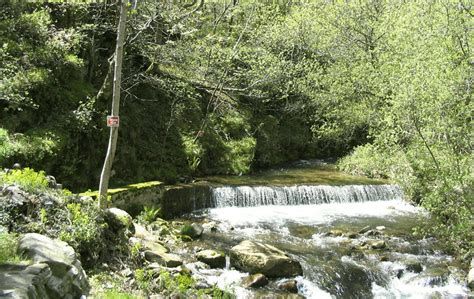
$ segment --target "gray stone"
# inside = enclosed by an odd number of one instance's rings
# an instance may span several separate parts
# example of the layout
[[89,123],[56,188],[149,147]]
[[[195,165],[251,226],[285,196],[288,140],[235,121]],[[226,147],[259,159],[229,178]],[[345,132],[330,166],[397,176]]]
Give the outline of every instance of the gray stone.
[[243,282],[243,286],[247,288],[257,288],[262,287],[268,284],[269,281],[268,280],[266,276],[260,273],[257,273],[244,278]]
[[120,231],[127,230],[133,233],[135,232],[135,228],[133,224],[133,220],[131,216],[125,211],[117,208],[110,208],[105,211],[105,218],[111,229],[115,231]]
[[468,274],[467,280],[467,284],[470,289],[473,290],[474,290],[474,268],[471,268]]
[[26,265],[10,265],[6,264],[0,265],[0,298],[36,298],[41,299],[46,298],[50,298],[47,285],[52,275],[51,270],[47,264],[40,263],[42,264],[35,264],[30,266]]
[[279,283],[278,286],[279,289],[284,290],[291,293],[298,293],[298,285],[296,280],[292,279],[290,280],[286,280]]
[[336,229],[331,229],[329,233],[330,235],[338,237],[336,236],[342,236],[344,234],[342,230]]
[[54,176],[50,175],[48,175],[45,177],[47,182],[48,182],[48,187],[53,189],[57,189],[57,182]]
[[145,258],[146,260],[150,262],[159,264],[166,267],[177,267],[183,264],[183,263],[182,259],[178,256],[174,254],[165,253],[152,251],[148,250],[144,252]]
[[423,271],[423,267],[422,267],[421,263],[415,260],[410,260],[406,262],[406,269],[409,271],[416,273],[421,273]]
[[262,243],[250,241],[242,241],[241,243],[233,247],[230,251],[231,264],[237,268],[252,274],[261,273],[268,277],[284,277],[302,275],[302,268],[299,262],[290,258],[282,251],[273,246]]
[[370,226],[366,226],[360,230],[359,233],[359,234],[363,234],[369,231],[370,230]]
[[25,235],[19,240],[18,247],[19,253],[24,255],[36,263],[43,263],[48,265],[52,274],[48,280],[47,287],[54,296],[64,298],[77,298],[89,292],[90,288],[86,274],[83,269],[80,262],[77,258],[73,248],[63,241],[57,240],[53,240],[45,236],[38,234],[31,233]]
[[349,232],[345,234],[346,237],[352,239],[354,239],[358,237],[358,233],[354,232]]
[[213,250],[204,250],[197,253],[196,256],[198,260],[207,264],[212,268],[224,268],[226,263],[225,259],[225,255],[221,253],[219,253]]
[[387,246],[385,241],[383,240],[371,240],[367,241],[367,244],[370,249],[385,249]]

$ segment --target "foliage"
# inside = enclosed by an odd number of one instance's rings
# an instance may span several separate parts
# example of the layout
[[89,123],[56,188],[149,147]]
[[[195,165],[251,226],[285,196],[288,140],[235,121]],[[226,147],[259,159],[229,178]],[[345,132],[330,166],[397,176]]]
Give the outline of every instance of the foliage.
[[9,234],[8,232],[2,231],[0,229],[0,264],[7,263],[18,263],[22,261],[23,260],[21,256],[17,255],[16,250],[17,248],[18,236],[14,234]]
[[[149,0],[143,0],[129,19],[129,40],[125,48],[122,127],[112,184],[159,179],[174,183],[179,176],[213,174],[238,174],[300,158],[352,155],[342,160],[339,167],[352,172],[377,177],[390,177],[401,184],[410,198],[426,207],[437,221],[433,228],[451,244],[452,249],[461,253],[470,249],[469,218],[472,213],[473,157],[472,103],[473,59],[472,8],[463,1],[293,1],[269,3],[255,0],[237,1],[208,1],[201,7]],[[108,62],[115,39],[114,28],[117,14],[113,5],[15,5],[9,2],[1,8],[0,29],[0,118],[9,120],[0,127],[0,164],[5,168],[16,161],[36,168],[40,165],[75,187],[90,187],[96,183],[105,146],[107,132],[102,123],[107,112],[110,89],[96,97],[108,71]]]
[[68,216],[67,218],[71,221],[70,225],[62,229],[58,237],[62,240],[68,243],[81,255],[82,259],[91,262],[97,260],[106,246],[104,239],[105,230],[107,226],[101,218],[101,212],[95,204],[84,204],[71,202],[66,205]]
[[149,224],[156,220],[161,214],[161,210],[160,207],[146,206],[145,206],[143,211],[137,216],[136,220],[140,222],[145,224]]
[[20,186],[25,190],[29,192],[38,193],[46,190],[48,186],[48,182],[44,171],[37,172],[33,169],[27,168],[22,169],[17,169],[11,170],[7,173],[3,174],[0,173],[0,181],[6,184],[16,184]]

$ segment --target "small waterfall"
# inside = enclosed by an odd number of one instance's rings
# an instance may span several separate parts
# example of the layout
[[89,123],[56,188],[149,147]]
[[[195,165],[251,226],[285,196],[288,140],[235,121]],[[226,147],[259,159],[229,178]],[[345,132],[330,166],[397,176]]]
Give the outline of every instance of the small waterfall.
[[212,207],[244,207],[268,205],[302,205],[332,203],[361,202],[369,201],[402,199],[403,195],[402,190],[396,185],[352,185],[338,186],[316,185],[297,185],[295,186],[231,186],[215,187],[211,189],[212,203]]

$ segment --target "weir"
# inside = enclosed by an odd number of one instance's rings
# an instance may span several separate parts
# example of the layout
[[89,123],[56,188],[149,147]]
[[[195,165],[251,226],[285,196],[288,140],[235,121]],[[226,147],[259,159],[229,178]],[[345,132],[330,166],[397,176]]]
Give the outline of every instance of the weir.
[[361,202],[383,200],[394,200],[403,198],[403,191],[396,185],[351,185],[339,186],[317,185],[295,185],[293,186],[233,186],[211,187],[211,205],[216,208],[227,207],[248,207],[268,205],[303,205],[333,203]]

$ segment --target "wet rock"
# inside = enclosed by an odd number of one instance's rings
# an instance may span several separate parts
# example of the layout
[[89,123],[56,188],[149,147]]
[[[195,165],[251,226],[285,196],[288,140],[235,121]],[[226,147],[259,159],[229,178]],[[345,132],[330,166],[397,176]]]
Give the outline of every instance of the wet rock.
[[105,219],[109,226],[112,230],[117,232],[120,231],[128,230],[132,235],[135,231],[135,229],[132,218],[126,211],[116,208],[110,208],[105,211]]
[[366,232],[365,231],[364,236],[378,236],[382,235],[381,231],[377,230],[370,230]]
[[252,274],[261,273],[268,277],[284,277],[302,275],[303,271],[299,262],[290,258],[282,251],[273,246],[259,242],[247,241],[243,241],[231,249],[230,254],[231,264],[237,268]]
[[205,281],[201,280],[202,281],[197,281],[195,285],[194,284],[194,288],[198,290],[201,289],[207,289],[212,288],[212,285],[211,285]]
[[198,260],[207,264],[212,268],[224,268],[226,263],[225,259],[225,255],[216,251],[212,250],[205,250],[198,252],[196,256]]
[[312,226],[306,225],[299,225],[297,226],[290,226],[289,229],[291,235],[302,238],[307,239],[311,239],[313,235],[317,233],[318,231],[318,229]]
[[416,281],[416,283],[424,286],[441,286],[445,285],[448,280],[449,276],[449,271],[446,267],[440,266],[439,267],[429,268],[427,269],[419,275],[413,278],[412,280]]
[[201,237],[202,233],[203,233],[204,229],[202,225],[195,223],[190,224],[192,225],[185,225],[181,228],[180,233],[183,235],[188,236],[193,239],[197,239],[197,238]]
[[371,249],[378,249],[376,250],[385,249],[387,247],[386,242],[383,240],[368,240],[366,245]]
[[389,261],[389,260],[388,256],[382,255],[384,256],[380,256],[379,260],[382,262],[384,262]]
[[416,273],[421,273],[423,271],[423,267],[422,267],[421,263],[415,260],[411,260],[406,263],[406,270],[409,271]]
[[345,234],[345,237],[352,239],[354,239],[358,237],[358,233],[354,232],[349,232]]
[[257,288],[262,287],[268,284],[269,281],[268,280],[266,276],[260,273],[257,273],[244,278],[243,282],[243,286],[247,288]]
[[183,264],[182,258],[174,254],[165,253],[161,252],[157,252],[149,250],[146,250],[144,253],[145,259],[150,262],[159,264],[160,265],[168,267],[177,267]]
[[366,226],[360,230],[359,233],[359,234],[363,234],[369,231],[370,230],[370,226]]
[[218,228],[218,224],[216,222],[213,221],[206,223],[201,226],[204,228],[204,231],[213,232],[217,232]]
[[291,280],[286,280],[279,283],[278,286],[279,289],[284,290],[291,293],[298,293],[298,288],[297,281],[293,279]]
[[57,240],[53,240],[45,236],[38,234],[31,233],[25,235],[19,240],[18,247],[19,253],[24,255],[31,259],[33,262],[47,264],[51,271],[51,275],[48,280],[47,287],[54,296],[62,298],[78,298],[82,295],[88,293],[90,288],[86,274],[82,268],[80,261],[77,258],[73,248],[63,241]]
[[329,232],[330,235],[333,236],[341,236],[343,235],[343,231],[338,229],[331,229]]

